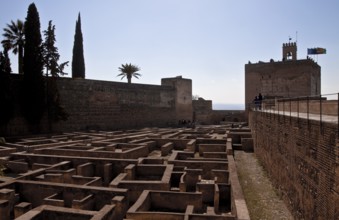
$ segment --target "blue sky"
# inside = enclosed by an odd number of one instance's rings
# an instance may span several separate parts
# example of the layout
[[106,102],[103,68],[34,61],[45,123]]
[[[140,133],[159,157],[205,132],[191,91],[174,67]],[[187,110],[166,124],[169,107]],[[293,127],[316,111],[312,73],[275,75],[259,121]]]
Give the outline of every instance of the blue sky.
[[[39,12],[42,31],[46,29],[50,19],[56,27],[57,46],[61,56],[60,61],[71,61],[76,19],[80,11],[81,15],[86,69],[86,78],[111,81],[120,81],[118,67],[125,63],[131,63],[140,66],[141,79],[132,79],[133,83],[154,84],[160,85],[161,78],[180,76],[193,80],[193,94],[213,101],[213,103],[244,104],[244,64],[257,61],[282,60],[282,44],[288,42],[290,37],[295,41],[297,31],[298,51],[298,59],[306,58],[307,48],[322,47],[327,48],[327,54],[318,56],[317,60],[322,69],[322,94],[338,92],[339,72],[339,30],[338,26],[339,14],[339,0],[287,0],[283,1],[263,0],[107,0],[63,0],[53,1],[39,0],[34,2]],[[26,19],[28,6],[33,1],[19,0],[2,0],[0,11],[0,27],[1,31],[11,20]],[[11,56],[13,72],[17,72],[17,56]],[[66,72],[71,73],[70,65]]]

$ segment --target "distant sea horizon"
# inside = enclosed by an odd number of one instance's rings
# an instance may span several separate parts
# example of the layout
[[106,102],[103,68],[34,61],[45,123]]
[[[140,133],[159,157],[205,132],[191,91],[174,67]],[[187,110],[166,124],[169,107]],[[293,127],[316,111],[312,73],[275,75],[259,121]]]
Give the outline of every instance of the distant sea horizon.
[[213,111],[214,110],[245,110],[245,105],[243,104],[230,104],[218,103],[214,103],[216,104],[212,104]]

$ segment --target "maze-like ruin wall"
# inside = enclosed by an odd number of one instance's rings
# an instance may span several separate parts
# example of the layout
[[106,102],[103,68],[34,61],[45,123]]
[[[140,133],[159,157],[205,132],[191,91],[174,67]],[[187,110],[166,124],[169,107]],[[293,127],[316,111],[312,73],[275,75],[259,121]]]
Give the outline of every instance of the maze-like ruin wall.
[[339,219],[339,150],[337,136],[337,124],[332,124],[316,121],[261,112],[250,112],[249,120],[254,142],[255,152],[269,174],[274,185],[278,189],[287,205],[296,219]]
[[0,160],[4,174],[0,179],[0,215],[2,220],[19,219],[72,219],[81,220],[94,219],[98,220],[147,219],[174,219],[209,220],[213,219],[224,220],[249,219],[247,208],[237,176],[235,163],[232,153],[232,142],[228,136],[231,126],[210,126],[212,127],[184,128],[150,128],[137,130],[115,131],[100,131],[63,133],[59,135],[12,138],[7,138],[5,143],[0,145]]

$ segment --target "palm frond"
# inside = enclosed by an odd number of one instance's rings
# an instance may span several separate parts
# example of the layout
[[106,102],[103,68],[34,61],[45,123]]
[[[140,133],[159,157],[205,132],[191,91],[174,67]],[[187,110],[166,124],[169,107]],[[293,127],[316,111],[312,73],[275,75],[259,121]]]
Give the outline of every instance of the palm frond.
[[116,76],[122,76],[121,80],[122,79],[125,77],[129,80],[127,81],[130,82],[130,79],[133,77],[137,78],[138,80],[141,75],[142,74],[136,73],[141,70],[140,69],[138,66],[126,63],[127,64],[122,64],[120,68],[119,66],[118,68],[120,72],[121,73]]
[[18,48],[19,46],[24,44],[24,23],[20,20],[19,19],[15,22],[12,20],[10,24],[7,24],[7,27],[2,30],[4,30],[3,37],[6,39],[2,41],[1,42],[4,47],[9,48],[7,49],[12,49],[14,54],[17,54],[18,52]]

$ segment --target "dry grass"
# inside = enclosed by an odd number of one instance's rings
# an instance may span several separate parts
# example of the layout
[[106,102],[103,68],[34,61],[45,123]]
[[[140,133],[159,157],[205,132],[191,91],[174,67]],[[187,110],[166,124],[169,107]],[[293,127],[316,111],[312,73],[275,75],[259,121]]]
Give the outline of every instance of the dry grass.
[[289,220],[293,218],[283,202],[278,196],[275,191],[270,181],[265,172],[253,153],[247,153],[240,151],[235,151],[235,159],[240,182],[243,189],[244,194],[249,211],[251,219],[254,220]]

